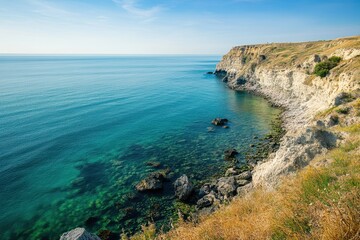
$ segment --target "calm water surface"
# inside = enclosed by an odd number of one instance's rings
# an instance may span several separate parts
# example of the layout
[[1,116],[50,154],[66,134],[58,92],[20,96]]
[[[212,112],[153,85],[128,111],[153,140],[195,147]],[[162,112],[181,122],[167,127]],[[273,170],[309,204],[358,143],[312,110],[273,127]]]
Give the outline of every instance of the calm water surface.
[[[215,76],[203,74],[213,70],[220,57],[207,56],[15,56],[0,56],[0,225],[1,239],[58,239],[61,233],[78,226],[84,226],[95,233],[104,228],[118,233],[125,229],[129,231],[137,231],[140,225],[149,221],[155,221],[160,225],[165,225],[174,213],[175,202],[171,182],[182,174],[187,174],[195,184],[222,173],[227,165],[221,156],[225,148],[234,147],[240,150],[240,159],[248,150],[254,136],[263,136],[269,131],[271,122],[280,111],[273,108],[262,98],[245,93],[239,93],[228,89]],[[163,191],[155,194],[137,193],[133,188],[139,180],[156,169],[146,165],[146,161],[159,161],[162,165],[160,169],[169,167],[172,171]],[[231,120],[229,129],[216,128],[214,132],[208,132],[211,120],[218,116]]]

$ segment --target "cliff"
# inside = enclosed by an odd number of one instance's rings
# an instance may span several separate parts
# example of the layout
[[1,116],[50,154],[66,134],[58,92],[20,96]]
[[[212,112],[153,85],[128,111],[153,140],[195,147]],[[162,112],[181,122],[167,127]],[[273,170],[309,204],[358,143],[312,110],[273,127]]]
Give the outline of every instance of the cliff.
[[[141,232],[129,238],[124,232],[120,239],[173,239],[186,240],[213,239],[360,239],[360,211],[360,97],[360,36],[329,41],[268,44],[234,47],[217,65],[215,73],[232,89],[250,91],[263,95],[275,104],[285,108],[282,118],[286,132],[281,141],[279,149],[264,160],[256,164],[252,173],[248,170],[236,176],[219,178],[216,188],[220,192],[235,184],[227,181],[236,179],[247,183],[230,202],[230,198],[214,199],[214,192],[206,193],[199,201],[206,206],[213,205],[216,199],[218,207],[214,213],[202,215],[194,214],[186,221],[181,216],[183,212],[179,211],[180,219],[169,232],[157,234],[155,224],[144,225]],[[322,77],[315,75],[314,70],[322,63],[327,63],[334,56],[340,57],[329,72],[322,73]],[[80,239],[71,237],[79,234],[90,234],[79,228],[63,234],[62,239]],[[251,177],[253,184],[249,184]]]
[[[286,110],[283,115],[284,126],[287,131],[281,142],[279,150],[262,163],[258,163],[254,170],[253,181],[255,186],[263,185],[271,188],[278,183],[279,176],[288,174],[306,166],[316,156],[338,145],[344,138],[341,133],[335,133],[332,129],[335,125],[332,120],[333,116],[322,114],[322,118],[318,117],[320,112],[345,103],[350,99],[358,98],[360,86],[360,36],[326,41],[295,43],[278,43],[242,46],[235,47],[228,52],[217,66],[215,72],[230,88],[255,92],[264,96],[277,105],[284,107]],[[341,57],[341,62],[324,77],[320,77],[313,74],[315,67],[319,62],[323,62],[333,56]],[[359,117],[346,117],[345,123],[352,124],[359,121]]]

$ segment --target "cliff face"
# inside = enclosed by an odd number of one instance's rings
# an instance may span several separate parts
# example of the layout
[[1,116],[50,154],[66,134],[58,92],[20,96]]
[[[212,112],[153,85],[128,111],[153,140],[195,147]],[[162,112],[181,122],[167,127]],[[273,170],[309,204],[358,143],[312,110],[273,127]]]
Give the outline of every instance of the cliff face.
[[[316,114],[333,106],[337,106],[346,102],[348,98],[358,97],[360,86],[360,37],[352,37],[328,41],[293,43],[266,44],[235,47],[227,54],[223,58],[216,68],[216,74],[233,89],[253,91],[263,95],[276,104],[285,107],[286,110],[283,115],[284,125],[287,131],[282,140],[279,150],[270,156],[268,160],[258,164],[254,170],[253,180],[255,185],[274,186],[278,181],[280,175],[287,174],[307,165],[318,154],[324,153],[330,148],[334,147],[342,137],[338,134],[334,134],[331,129],[337,124],[332,123],[331,116],[324,115],[321,120]],[[321,78],[312,74],[315,66],[319,62],[324,61],[332,56],[338,56],[342,58],[341,62],[325,77]],[[345,121],[352,122],[360,122],[357,117]]]

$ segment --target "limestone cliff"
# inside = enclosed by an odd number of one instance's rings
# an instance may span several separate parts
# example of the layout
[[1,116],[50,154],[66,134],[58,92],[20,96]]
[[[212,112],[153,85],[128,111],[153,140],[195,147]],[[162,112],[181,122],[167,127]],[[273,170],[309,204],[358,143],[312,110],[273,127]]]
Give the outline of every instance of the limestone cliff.
[[[241,46],[235,47],[226,54],[216,68],[216,74],[233,89],[240,90],[254,91],[270,99],[273,103],[282,106],[287,110],[283,113],[284,126],[287,131],[277,152],[269,156],[267,160],[257,165],[254,170],[253,180],[255,185],[261,185],[272,186],[277,183],[280,175],[287,174],[307,165],[318,154],[324,153],[330,148],[334,147],[342,137],[332,133],[331,128],[335,123],[325,114],[322,120],[318,118],[318,113],[333,106],[343,104],[349,96],[357,98],[360,87],[360,36],[327,41],[296,43],[278,43]],[[321,78],[312,74],[316,64],[327,59],[332,56],[338,56],[342,58],[341,62],[325,77]],[[358,116],[346,121],[360,122]]]

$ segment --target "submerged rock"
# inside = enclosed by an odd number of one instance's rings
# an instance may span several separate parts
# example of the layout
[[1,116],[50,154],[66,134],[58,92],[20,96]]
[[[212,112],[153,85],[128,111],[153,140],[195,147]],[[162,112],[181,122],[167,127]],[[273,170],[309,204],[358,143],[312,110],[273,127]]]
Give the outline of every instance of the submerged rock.
[[236,169],[232,167],[232,168],[227,169],[225,173],[225,175],[226,177],[231,176],[233,176],[237,174],[238,173]]
[[105,240],[117,240],[118,238],[117,234],[116,234],[113,232],[107,229],[103,230],[100,230],[98,233],[98,234],[100,238],[100,239]]
[[226,160],[230,160],[235,158],[238,153],[236,149],[228,149],[224,151],[224,159]]
[[208,127],[207,130],[209,132],[214,132],[216,130],[212,127]]
[[95,216],[95,217],[93,216],[91,217],[90,217],[85,221],[85,225],[88,227],[91,227],[95,225],[100,219],[100,218]]
[[186,175],[183,175],[177,179],[174,183],[175,190],[175,194],[178,198],[179,200],[184,201],[185,201],[190,197],[193,190],[193,187],[188,178]]
[[86,228],[76,228],[68,232],[63,233],[60,238],[60,240],[101,240],[98,236],[92,233],[87,232],[85,229]]
[[157,172],[149,174],[145,179],[142,180],[135,186],[136,190],[141,191],[146,191],[159,190],[163,188],[163,184],[164,178],[165,180],[164,174]]
[[161,163],[157,161],[149,161],[145,163],[147,164],[145,165],[150,166],[156,168],[160,167],[161,165]]
[[212,124],[216,125],[217,126],[224,126],[228,121],[228,119],[224,118],[214,118],[216,119],[212,120]]

